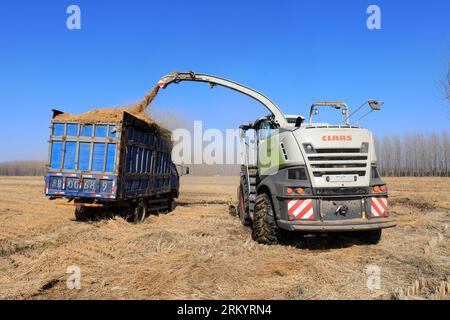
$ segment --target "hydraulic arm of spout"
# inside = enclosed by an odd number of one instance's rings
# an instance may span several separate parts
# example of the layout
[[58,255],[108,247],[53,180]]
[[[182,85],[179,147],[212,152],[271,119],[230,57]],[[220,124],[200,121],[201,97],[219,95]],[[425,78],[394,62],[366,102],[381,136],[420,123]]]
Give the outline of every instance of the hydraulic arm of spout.
[[180,72],[174,72],[163,77],[159,80],[158,85],[161,88],[165,88],[172,83],[178,83],[182,81],[193,81],[209,83],[211,87],[218,85],[231,89],[244,94],[256,100],[265,106],[271,113],[274,117],[275,122],[281,127],[287,125],[287,121],[277,105],[264,95],[255,90],[240,84],[233,81],[210,75],[204,74],[197,74],[193,72],[188,72],[184,73]]

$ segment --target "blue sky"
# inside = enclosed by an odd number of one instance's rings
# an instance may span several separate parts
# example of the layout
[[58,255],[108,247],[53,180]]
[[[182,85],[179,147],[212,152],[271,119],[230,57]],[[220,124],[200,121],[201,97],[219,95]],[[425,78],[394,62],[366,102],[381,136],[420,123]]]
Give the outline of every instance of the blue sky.
[[[247,85],[263,92],[279,105],[286,114],[306,114],[312,101],[328,99],[344,100],[353,108],[370,98],[385,100],[384,110],[369,117],[363,124],[378,135],[447,130],[450,123],[446,103],[438,83],[445,78],[450,57],[450,1],[260,1],[109,1],[79,0],[39,1],[3,0],[0,4],[0,110],[2,119],[0,148],[0,161],[19,159],[46,159],[48,130],[52,107],[79,114],[95,107],[108,107],[136,101],[157,82],[161,76],[175,70],[215,74]],[[250,99],[223,88],[209,89],[206,84],[184,83],[161,91],[154,103],[154,108],[178,112],[190,120],[203,120],[205,128],[233,128],[266,113],[265,109]],[[71,3],[81,7],[81,30],[67,30],[66,25],[66,9]],[[381,30],[369,30],[366,26],[366,9],[372,3],[381,7]]]

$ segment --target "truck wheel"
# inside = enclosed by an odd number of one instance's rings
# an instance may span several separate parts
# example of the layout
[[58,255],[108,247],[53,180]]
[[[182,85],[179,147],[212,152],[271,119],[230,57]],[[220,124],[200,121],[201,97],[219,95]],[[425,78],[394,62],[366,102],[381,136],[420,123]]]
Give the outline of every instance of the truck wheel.
[[88,207],[82,206],[77,206],[75,210],[75,215],[76,221],[85,222],[93,220],[93,210],[90,209],[93,209]]
[[259,243],[271,245],[278,244],[278,227],[274,217],[274,213],[270,198],[267,194],[263,193],[256,196],[253,224],[252,239]]
[[369,244],[378,244],[381,239],[382,233],[382,229],[376,229],[378,230],[374,230],[362,231],[358,232],[358,238],[363,241]]
[[242,224],[245,226],[250,226],[252,221],[251,220],[248,213],[249,212],[249,208],[248,201],[246,200],[244,188],[241,183],[241,185],[238,189],[238,214]]
[[168,197],[167,204],[167,211],[168,213],[172,212],[175,208],[175,203],[174,198],[172,195]]
[[144,201],[139,201],[138,203],[131,207],[131,214],[127,216],[127,221],[133,223],[139,223],[143,222],[147,214],[147,207]]

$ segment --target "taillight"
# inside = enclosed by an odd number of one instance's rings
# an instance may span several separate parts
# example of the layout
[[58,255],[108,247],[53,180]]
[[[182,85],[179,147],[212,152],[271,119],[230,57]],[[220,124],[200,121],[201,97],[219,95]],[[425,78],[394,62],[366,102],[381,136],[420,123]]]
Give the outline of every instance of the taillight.
[[373,192],[376,193],[381,192],[385,192],[387,191],[387,187],[384,185],[380,185],[382,186],[374,186],[373,188]]
[[304,193],[304,189],[300,187],[294,188],[296,187],[290,187],[286,188],[286,193],[290,195],[295,193],[299,195],[303,194]]

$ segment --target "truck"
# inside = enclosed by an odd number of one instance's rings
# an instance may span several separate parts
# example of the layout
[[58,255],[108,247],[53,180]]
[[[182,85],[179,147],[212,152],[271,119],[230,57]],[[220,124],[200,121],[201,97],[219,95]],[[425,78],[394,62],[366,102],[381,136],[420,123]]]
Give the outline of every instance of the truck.
[[[114,121],[106,121],[64,120],[63,112],[54,109],[50,127],[48,162],[48,172],[45,178],[45,195],[52,200],[59,199],[59,204],[74,205],[76,221],[87,221],[117,215],[123,216],[129,222],[141,223],[150,212],[171,212],[174,207],[174,201],[179,195],[179,172],[177,166],[171,161],[171,136],[155,123],[150,123],[125,111]],[[189,169],[181,167],[182,172],[187,174]]]
[[[337,101],[321,101],[311,105],[308,124],[302,115],[286,115],[281,112],[280,108],[267,97],[255,90],[233,81],[206,74],[198,74],[191,72],[175,72],[161,78],[158,84],[162,89],[171,84],[185,81],[206,82],[212,87],[219,85],[237,91],[250,97],[261,103],[271,113],[253,122],[240,126],[241,165],[240,180],[237,190],[237,211],[242,224],[252,227],[252,238],[260,244],[275,244],[283,242],[291,232],[306,234],[325,234],[335,232],[351,232],[352,236],[361,238],[371,244],[376,244],[381,240],[382,229],[396,226],[396,222],[390,215],[388,204],[388,190],[378,171],[374,139],[371,132],[357,125],[351,125],[349,121],[350,116],[347,104]],[[340,110],[344,117],[343,121],[337,124],[321,123],[313,121],[320,109],[325,107]],[[372,111],[379,110],[381,103],[374,100],[368,100]]]

